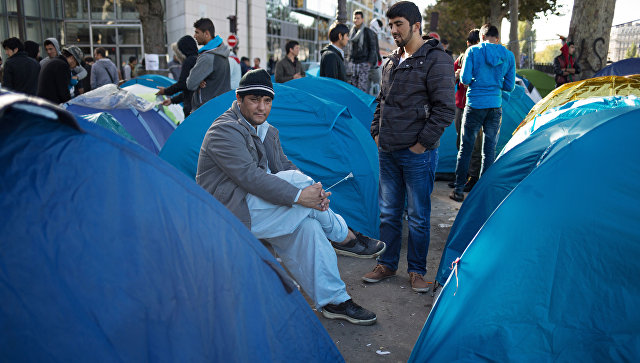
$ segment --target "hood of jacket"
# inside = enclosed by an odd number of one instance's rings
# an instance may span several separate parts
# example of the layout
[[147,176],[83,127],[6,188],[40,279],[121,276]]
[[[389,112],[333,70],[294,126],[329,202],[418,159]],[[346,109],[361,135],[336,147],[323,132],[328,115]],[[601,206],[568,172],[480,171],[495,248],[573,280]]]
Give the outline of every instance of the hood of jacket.
[[198,53],[198,49],[196,40],[191,36],[187,35],[180,38],[177,44],[179,50],[183,53],[185,57],[188,57],[192,55],[197,55]]
[[54,46],[56,50],[58,55],[61,55],[61,51],[59,43],[57,39],[52,37],[53,38],[48,38],[44,41],[50,41]]
[[221,37],[217,36],[214,38],[205,45],[199,49],[198,53],[202,54],[203,53],[207,53],[216,54],[228,58],[230,53],[230,49],[224,44]]
[[494,44],[487,42],[483,42],[478,45],[479,46],[484,57],[486,63],[490,66],[495,67],[507,62],[507,49],[500,44]]
[[327,52],[333,52],[339,55],[344,59],[344,53],[341,53],[336,47],[331,44],[330,44],[326,46],[321,50],[321,55],[322,55]]
[[[444,51],[443,47],[439,40],[433,38],[424,42],[424,44],[412,55],[413,57],[420,56],[425,56],[430,51],[435,48],[440,49]],[[397,64],[401,57],[404,52],[404,48],[396,48],[388,57],[393,60]]]

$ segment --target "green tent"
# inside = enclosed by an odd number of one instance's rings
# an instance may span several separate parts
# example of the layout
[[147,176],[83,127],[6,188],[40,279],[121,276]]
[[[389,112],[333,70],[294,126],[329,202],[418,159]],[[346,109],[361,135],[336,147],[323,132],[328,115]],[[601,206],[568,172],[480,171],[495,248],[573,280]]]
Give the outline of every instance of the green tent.
[[543,72],[537,70],[531,69],[520,69],[515,72],[519,75],[529,80],[538,91],[543,98],[555,88],[555,78]]
[[110,114],[106,112],[102,112],[98,113],[91,114],[76,116],[90,122],[96,124],[105,128],[135,143],[136,143],[135,139],[131,135],[120,123],[117,119]]

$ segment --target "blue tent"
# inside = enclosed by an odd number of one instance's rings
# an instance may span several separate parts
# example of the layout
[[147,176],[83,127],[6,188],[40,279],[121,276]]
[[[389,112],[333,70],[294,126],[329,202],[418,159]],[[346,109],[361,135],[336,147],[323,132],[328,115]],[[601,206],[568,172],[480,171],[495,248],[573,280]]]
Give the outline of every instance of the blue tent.
[[[452,274],[435,304],[411,355],[410,362],[471,361],[635,361],[640,354],[640,316],[636,309],[640,296],[640,263],[640,231],[637,227],[637,217],[640,213],[640,195],[637,191],[637,181],[640,176],[640,154],[630,152],[640,132],[640,107],[628,107],[620,110],[607,110],[581,116],[542,128],[500,158],[478,184],[500,183],[493,190],[512,188],[487,219],[457,264],[457,275]],[[520,175],[518,182],[515,177],[505,180],[511,174]]]
[[[615,96],[610,97],[573,101],[546,113],[544,118],[539,117],[535,131],[519,130],[518,133],[527,132],[528,137],[519,142],[527,145],[520,147],[518,152],[512,152],[520,145],[516,143],[510,146],[511,150],[500,156],[495,163],[479,181],[468,195],[461,207],[447,239],[436,277],[437,283],[444,285],[452,271],[450,267],[452,262],[461,255],[487,220],[500,204],[525,177],[535,168],[539,158],[546,152],[550,142],[529,141],[536,133],[554,125],[564,126],[578,124],[590,127],[594,126],[603,119],[627,112],[632,108],[640,108],[640,100],[633,96],[624,97]],[[545,136],[550,137],[545,130]]]
[[122,88],[135,84],[140,84],[149,87],[153,88],[162,87],[168,87],[177,82],[172,79],[165,76],[153,74],[148,74],[138,77],[134,78],[122,84],[121,87]]
[[599,72],[595,73],[593,77],[610,76],[623,76],[636,74],[640,74],[640,58],[629,58],[611,64],[603,68]]
[[362,123],[366,130],[370,130],[371,123],[373,119],[373,115],[377,104],[374,97],[347,83],[336,79],[324,77],[305,77],[292,80],[286,83],[286,86],[296,88],[312,94],[317,97],[342,105],[346,106],[353,117]]
[[[497,155],[510,139],[514,131],[535,104],[529,96],[525,92],[524,87],[517,85],[512,93],[502,91],[503,106],[502,104],[502,121],[499,138],[496,148]],[[445,131],[440,141],[438,168],[437,173],[455,173],[457,155],[456,140],[457,136],[454,123],[452,123]]]
[[[376,146],[368,131],[360,122],[354,121],[346,107],[317,97],[300,89],[281,84],[274,84],[275,96],[268,122],[278,128],[283,149],[290,160],[306,174],[327,187],[342,179],[352,171],[354,178],[338,184],[332,191],[331,208],[344,217],[349,226],[375,238],[379,233],[378,194],[379,169]],[[199,151],[206,132],[214,120],[230,107],[236,95],[233,90],[211,100],[191,114],[176,130],[158,155],[195,180]]]
[[75,119],[67,112],[51,105],[41,106],[19,95],[0,95],[0,181],[0,325],[0,361],[132,361],[202,362],[231,361],[253,362],[272,361],[343,361],[338,350],[302,296],[274,258],[227,209],[184,175],[138,146],[96,125]]
[[162,112],[155,108],[145,112],[139,111],[131,106],[126,108],[112,109],[102,109],[83,106],[72,104],[65,104],[64,107],[74,114],[79,116],[93,114],[103,112],[107,112],[112,115],[139,144],[157,155],[160,150],[170,136],[176,128],[176,125]]

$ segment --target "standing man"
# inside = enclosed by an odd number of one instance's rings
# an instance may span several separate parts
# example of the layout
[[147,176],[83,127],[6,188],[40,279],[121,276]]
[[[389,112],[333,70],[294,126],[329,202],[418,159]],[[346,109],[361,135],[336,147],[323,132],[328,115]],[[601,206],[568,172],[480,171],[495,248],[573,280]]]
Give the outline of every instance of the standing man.
[[276,63],[275,72],[275,81],[278,83],[283,83],[293,79],[301,78],[305,76],[305,72],[302,70],[302,66],[300,62],[297,58],[300,49],[298,41],[291,40],[286,43],[285,48],[286,56]]
[[344,62],[344,49],[348,43],[349,39],[349,28],[344,24],[338,23],[334,23],[329,31],[329,37],[331,44],[327,45],[321,52],[320,70],[319,75],[322,77],[328,77],[337,79],[342,81],[347,82],[345,65]]
[[123,68],[123,77],[125,81],[127,81],[135,77],[134,72],[133,72],[137,63],[137,57],[133,56],[129,56],[128,62]]
[[270,76],[265,69],[250,70],[242,78],[236,92],[237,98],[229,109],[214,121],[206,134],[199,153],[196,182],[222,203],[258,238],[268,240],[289,270],[325,317],[332,319],[344,319],[354,324],[369,325],[376,323],[376,315],[356,304],[349,296],[339,274],[334,247],[360,257],[374,257],[384,250],[384,243],[367,237],[348,228],[343,218],[330,210],[328,197],[332,194],[323,190],[321,185],[299,171],[283,152],[277,129],[268,124],[267,120],[275,94]]
[[68,101],[71,97],[70,92],[71,70],[78,66],[82,59],[82,52],[76,45],[63,49],[60,56],[51,59],[42,66],[39,76],[38,83],[38,89],[37,96],[46,99],[55,104],[60,104]]
[[230,68],[228,58],[230,51],[228,47],[224,45],[221,37],[215,35],[215,28],[213,22],[207,18],[201,18],[194,23],[195,32],[194,36],[198,44],[203,46],[198,51],[198,55],[195,66],[191,70],[186,82],[187,89],[193,92],[191,105],[193,111],[211,99],[230,90]]
[[95,89],[108,84],[118,84],[119,80],[117,67],[106,55],[106,50],[101,47],[95,49],[94,54],[95,63],[92,65],[90,79],[91,85],[91,89]]
[[[454,67],[457,89],[455,97],[456,101],[455,121],[454,121],[457,134],[456,146],[459,151],[462,140],[462,117],[466,103],[466,95],[467,87],[460,82],[460,76],[464,62],[465,53],[461,53],[454,63]],[[479,178],[482,159],[482,131],[479,130],[474,146],[469,169],[469,177],[465,185],[464,192],[469,192],[473,187]],[[480,41],[479,29],[474,29],[469,32],[467,39],[467,47],[478,44]],[[449,187],[455,188],[455,180],[449,183]]]
[[260,63],[261,63],[261,59],[259,57],[255,57],[253,61],[254,61],[254,64],[253,69],[257,69],[261,68]]
[[379,195],[380,217],[380,237],[387,245],[386,251],[379,258],[374,270],[362,277],[365,282],[375,283],[396,274],[402,241],[402,217],[406,199],[408,203],[408,249],[407,254],[409,278],[413,291],[426,292],[429,285],[424,281],[428,248],[430,240],[430,195],[433,189],[438,157],[439,140],[444,130],[453,121],[455,108],[453,59],[446,53],[437,38],[423,41],[421,37],[421,12],[413,2],[400,1],[389,8],[386,14],[394,41],[399,48],[393,51],[383,65],[381,89],[377,99],[378,104],[371,127],[371,134],[379,148],[380,177]]
[[53,38],[47,38],[43,43],[45,51],[47,55],[47,56],[43,58],[40,62],[41,67],[43,67],[46,62],[59,56],[60,52],[60,48],[59,43],[56,38],[51,37]]
[[514,54],[500,44],[498,28],[490,24],[484,24],[480,30],[481,43],[467,49],[461,75],[461,82],[468,86],[466,103],[462,121],[462,143],[457,156],[455,189],[450,193],[450,198],[461,203],[464,199],[464,191],[470,159],[478,131],[482,128],[483,134],[483,146],[481,176],[492,165],[495,159],[496,146],[500,129],[502,114],[502,91],[512,92],[515,87],[515,59]]
[[364,15],[361,9],[353,12],[353,19],[354,25],[349,36],[351,44],[351,51],[349,59],[353,66],[353,70],[350,83],[368,94],[370,86],[369,79],[369,73],[370,69],[376,66],[378,59],[378,54],[375,53],[378,47],[376,34],[364,24]]
[[241,74],[242,76],[248,72],[250,69],[251,71],[250,61],[248,57],[241,57],[240,65],[241,67]]
[[8,57],[4,65],[4,70],[2,78],[2,87],[13,91],[35,96],[37,93],[38,81],[38,77],[40,70],[40,65],[36,60],[28,56],[23,43],[17,38],[13,37],[3,41],[2,46]]
[[556,88],[566,83],[569,83],[575,81],[575,75],[581,72],[579,65],[575,61],[574,57],[575,49],[575,45],[572,41],[566,42],[563,38],[563,44],[561,48],[561,54],[555,58],[553,63],[555,76]]

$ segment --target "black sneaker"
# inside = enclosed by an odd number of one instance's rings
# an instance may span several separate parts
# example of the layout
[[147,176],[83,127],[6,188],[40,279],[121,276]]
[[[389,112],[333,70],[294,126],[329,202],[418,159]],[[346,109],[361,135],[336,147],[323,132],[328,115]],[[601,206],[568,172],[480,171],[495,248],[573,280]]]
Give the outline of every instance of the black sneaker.
[[364,308],[357,304],[350,299],[338,305],[328,304],[322,308],[322,312],[323,316],[329,319],[342,319],[357,325],[371,325],[375,324],[377,319],[376,314]]
[[455,188],[455,181],[452,181],[447,184],[449,188]]
[[449,198],[455,201],[459,202],[463,202],[465,197],[463,193],[457,193],[454,189],[449,196]]
[[374,258],[383,253],[386,248],[386,244],[383,242],[366,236],[361,233],[351,230],[357,238],[343,244],[339,244],[335,242],[331,242],[337,254],[359,258]]

